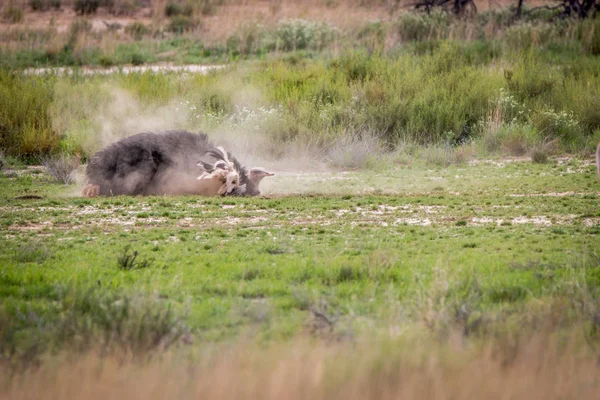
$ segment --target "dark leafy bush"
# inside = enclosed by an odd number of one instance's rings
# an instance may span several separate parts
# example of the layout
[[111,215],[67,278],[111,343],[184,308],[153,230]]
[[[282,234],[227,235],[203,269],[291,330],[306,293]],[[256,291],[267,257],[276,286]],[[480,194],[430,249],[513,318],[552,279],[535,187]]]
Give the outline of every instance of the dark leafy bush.
[[177,34],[181,34],[188,31],[194,30],[198,26],[198,22],[186,16],[180,15],[170,17],[170,21],[167,29],[171,32]]
[[131,55],[131,57],[130,61],[132,65],[142,65],[146,63],[147,61],[147,57],[145,54],[136,52]]
[[29,0],[29,4],[32,10],[35,11],[46,11],[48,8],[48,4],[49,3],[44,0]]
[[100,5],[100,0],[75,0],[73,7],[76,13],[83,15],[87,15],[96,13]]
[[128,271],[131,270],[143,269],[149,267],[152,262],[146,259],[138,259],[139,253],[136,249],[132,251],[128,245],[124,250],[122,254],[117,258],[117,265],[119,269]]
[[167,17],[182,16],[192,16],[193,12],[193,9],[189,3],[184,6],[178,3],[174,3],[170,2],[165,7],[165,14]]

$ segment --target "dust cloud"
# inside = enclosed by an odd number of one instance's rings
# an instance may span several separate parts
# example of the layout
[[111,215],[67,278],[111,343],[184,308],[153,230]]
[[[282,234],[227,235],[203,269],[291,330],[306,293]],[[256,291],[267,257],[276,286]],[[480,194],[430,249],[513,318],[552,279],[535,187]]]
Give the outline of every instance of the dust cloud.
[[[110,101],[98,108],[92,118],[95,132],[85,138],[81,146],[89,154],[93,154],[127,137],[144,132],[159,133],[172,130],[187,130],[194,133],[206,132],[214,145],[221,145],[247,168],[262,167],[276,175],[262,180],[261,189],[262,194],[286,194],[297,193],[297,189],[278,181],[285,176],[284,182],[288,182],[291,175],[298,174],[331,172],[326,160],[326,153],[316,145],[299,141],[283,143],[269,136],[261,126],[267,124],[277,124],[281,114],[280,109],[256,105],[265,104],[262,93],[249,85],[232,91],[233,114],[222,117],[220,123],[208,126],[204,113],[188,101],[175,98],[165,105],[154,106],[143,104],[130,92],[121,87],[114,85],[106,88],[110,95]],[[181,155],[175,166],[164,179],[160,178],[168,192],[198,193],[196,178],[202,171],[195,165],[205,154],[194,154],[186,153]],[[77,195],[87,183],[85,165],[76,172]],[[131,187],[145,178],[135,174],[135,182],[127,184]],[[160,193],[161,189],[152,189],[157,192],[152,194]]]

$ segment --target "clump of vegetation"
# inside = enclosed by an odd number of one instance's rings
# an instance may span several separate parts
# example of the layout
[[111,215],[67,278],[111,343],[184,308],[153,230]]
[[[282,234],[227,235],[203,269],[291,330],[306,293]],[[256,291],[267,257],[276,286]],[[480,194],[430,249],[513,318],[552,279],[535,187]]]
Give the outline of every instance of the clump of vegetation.
[[280,22],[275,33],[278,41],[278,47],[285,51],[294,51],[307,49],[320,50],[324,48],[334,39],[335,33],[335,29],[331,26],[327,24],[299,19],[289,20]]
[[21,263],[33,263],[40,264],[49,259],[51,255],[50,250],[46,245],[39,241],[29,241],[22,244],[17,248],[15,256],[15,260]]
[[199,22],[187,16],[181,15],[177,15],[170,18],[169,26],[167,27],[168,31],[172,32],[176,34],[182,34],[185,32],[191,31],[199,27]]
[[150,33],[150,28],[149,30],[148,26],[143,23],[139,22],[136,21],[129,24],[125,27],[125,32],[130,35],[136,40],[141,40],[142,38]]
[[189,328],[183,321],[184,314],[174,309],[169,303],[157,298],[133,294],[124,294],[104,291],[99,288],[78,289],[58,286],[47,289],[49,295],[56,299],[56,315],[50,315],[34,307],[10,314],[5,308],[0,309],[0,318],[2,322],[0,352],[18,367],[24,368],[36,364],[45,353],[66,350],[74,353],[99,348],[104,352],[127,357],[137,357],[141,359],[151,357],[154,351],[167,349],[172,346],[190,340]]
[[62,154],[57,156],[47,156],[42,158],[42,165],[46,168],[46,172],[56,180],[56,181],[61,182],[67,185],[74,183],[75,179],[75,172],[80,164],[80,159],[76,156],[71,156]]
[[533,146],[530,152],[530,155],[533,163],[538,163],[540,164],[547,163],[550,155],[555,149],[555,146],[558,140],[558,139],[553,140],[549,140],[546,138],[545,140]]
[[124,249],[122,254],[118,257],[117,262],[118,268],[126,271],[142,269],[150,267],[152,263],[152,261],[146,259],[142,260],[138,260],[139,253],[136,249],[132,251],[130,246],[126,246]]
[[190,3],[183,5],[179,3],[170,2],[165,5],[165,16],[170,17],[181,16],[185,16],[189,17],[193,15],[193,9]]
[[83,15],[87,15],[96,13],[100,5],[100,0],[75,0],[73,4],[73,8],[76,13]]
[[50,153],[57,149],[60,142],[60,138],[53,128],[48,106],[52,102],[54,78],[48,77],[28,77],[0,69],[0,146],[5,149],[7,155],[19,157],[26,159]]
[[327,154],[329,162],[332,166],[348,168],[364,168],[371,164],[376,162],[383,152],[383,148],[378,138],[374,135],[370,133],[365,133],[361,134],[344,134],[338,138],[328,150]]
[[144,3],[138,0],[104,0],[102,5],[108,8],[109,13],[119,16],[126,15],[131,15]]
[[9,6],[4,9],[2,15],[2,19],[7,22],[13,24],[19,23],[23,21],[24,17],[24,13],[22,9],[17,7]]
[[51,9],[55,9],[56,10],[60,9],[60,8],[62,4],[62,0],[29,0],[29,5],[33,11],[47,11]]

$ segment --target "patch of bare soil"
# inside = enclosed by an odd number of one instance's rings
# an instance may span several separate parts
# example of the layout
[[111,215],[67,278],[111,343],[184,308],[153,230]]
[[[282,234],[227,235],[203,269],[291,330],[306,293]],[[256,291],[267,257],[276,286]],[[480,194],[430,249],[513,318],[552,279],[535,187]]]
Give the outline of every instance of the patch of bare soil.
[[[179,72],[184,72],[205,74],[224,67],[221,65],[175,65],[168,63],[138,66],[125,66],[105,68],[95,67],[81,67],[77,68],[77,73],[85,75],[108,75],[116,73],[121,73],[125,74],[134,73],[152,72],[156,73]],[[49,73],[64,75],[72,75],[75,69],[68,67],[58,67],[54,68],[30,68],[23,71],[28,74],[39,75]]]

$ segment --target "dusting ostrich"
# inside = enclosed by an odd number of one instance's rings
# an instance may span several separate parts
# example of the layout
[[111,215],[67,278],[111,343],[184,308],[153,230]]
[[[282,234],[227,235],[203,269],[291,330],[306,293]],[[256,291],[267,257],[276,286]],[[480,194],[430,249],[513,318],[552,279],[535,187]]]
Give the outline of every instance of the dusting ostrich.
[[197,166],[202,167],[205,171],[197,179],[201,181],[210,181],[221,185],[217,192],[218,195],[233,194],[235,190],[239,190],[239,180],[240,182],[239,172],[235,170],[235,165],[229,160],[227,152],[220,146],[214,150],[210,150],[206,153],[209,154],[214,155],[217,160],[213,165],[202,161],[198,162]]
[[[191,194],[208,196],[223,195],[231,195],[254,196],[260,194],[258,187],[261,178],[257,180],[253,173],[248,174],[245,168],[234,158],[223,149],[215,147],[204,133],[196,134],[185,131],[171,131],[160,134],[142,133],[121,140],[94,154],[89,161],[86,171],[89,183],[82,191],[85,197],[120,195],[184,195]],[[218,160],[212,164],[202,161],[199,169],[198,160],[208,155]],[[203,174],[199,176],[202,172],[213,173],[215,169],[227,171],[209,176]]]
[[[241,179],[237,182],[238,187],[228,194],[242,196],[255,196],[260,195],[259,185],[263,178],[269,176],[274,176],[274,174],[267,172],[263,167],[255,167],[250,169],[249,174],[241,164],[221,147],[217,147],[216,150],[210,150],[206,152],[217,160],[213,165],[200,161],[197,165],[206,171],[197,179],[213,179],[219,176],[222,176],[228,172],[238,172]],[[230,174],[226,175],[231,179],[236,178]]]

